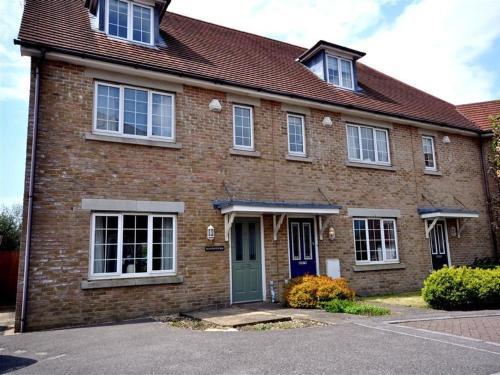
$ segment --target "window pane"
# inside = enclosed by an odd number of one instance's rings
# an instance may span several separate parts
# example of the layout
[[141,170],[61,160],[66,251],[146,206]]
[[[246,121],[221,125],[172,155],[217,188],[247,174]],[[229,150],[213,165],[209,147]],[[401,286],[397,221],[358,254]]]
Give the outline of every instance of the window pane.
[[243,242],[242,235],[243,237],[242,228],[242,223],[236,223],[235,226],[236,247],[236,253],[235,255],[236,261],[242,261],[243,259]]
[[125,88],[124,90],[125,98],[124,103],[125,107],[124,118],[124,133],[134,135],[145,136],[147,135],[148,95],[147,91]]
[[251,109],[242,107],[234,106],[234,126],[235,136],[234,140],[235,142],[235,146],[246,147],[252,147],[251,130]]
[[393,221],[385,220],[383,222],[384,228],[385,246],[386,260],[397,260],[397,248],[395,230],[395,224]]
[[123,38],[127,38],[128,20],[128,6],[127,2],[116,0],[109,0],[109,7],[108,30],[109,34]]
[[360,127],[361,141],[361,148],[362,160],[368,162],[375,162],[375,147],[374,143],[373,130],[372,128]]
[[376,136],[377,148],[377,153],[378,161],[381,162],[389,162],[388,148],[387,135],[386,131],[380,130],[376,130],[375,132]]
[[328,82],[336,85],[340,85],[339,79],[338,60],[338,59],[334,57],[329,56],[328,55],[327,60],[328,81]]
[[313,254],[312,246],[312,242],[311,225],[308,223],[304,223],[303,226],[303,231],[304,251],[304,259],[311,259],[313,258],[312,254]]
[[369,239],[370,257],[370,261],[374,262],[379,261],[383,261],[382,246],[381,235],[380,220],[368,220],[368,233]]
[[256,232],[255,223],[250,223],[248,224],[249,238],[249,260],[256,260],[256,241],[255,234]]
[[354,235],[355,241],[356,261],[367,261],[368,259],[367,247],[366,236],[366,224],[365,220],[354,220]]
[[173,270],[174,258],[174,251],[173,218],[167,217],[153,217],[153,252],[152,256],[153,262],[153,271],[161,271]]
[[152,9],[136,5],[133,5],[133,40],[149,44],[151,41],[151,10]]
[[423,138],[422,138],[425,167],[430,169],[434,169],[435,167],[434,148],[433,139],[429,137],[425,137]]
[[292,239],[292,256],[293,260],[301,260],[300,247],[301,247],[300,242],[301,244],[300,237],[300,227],[298,223],[292,223],[291,225]]
[[152,134],[155,136],[159,136],[169,138],[173,138],[173,99],[170,95],[152,94],[153,105],[152,112]]
[[95,216],[94,247],[94,273],[113,273],[117,272],[117,249],[118,239],[117,230],[118,216]]
[[359,135],[359,131],[358,127],[352,126],[348,126],[347,128],[348,148],[348,155],[349,159],[354,159],[359,160],[360,158],[360,152]]
[[289,148],[290,152],[295,153],[304,153],[304,139],[302,121],[303,123],[303,118],[298,116],[291,116],[291,114],[288,118],[288,126],[289,144]]
[[147,215],[124,215],[123,253],[122,268],[122,273],[142,273],[147,272],[147,229]]
[[342,86],[346,88],[352,89],[353,85],[352,85],[351,64],[351,62],[346,60],[340,59],[341,64],[342,82]]
[[120,92],[119,88],[101,84],[97,84],[97,120],[96,127],[98,130],[118,132],[119,128],[119,100]]

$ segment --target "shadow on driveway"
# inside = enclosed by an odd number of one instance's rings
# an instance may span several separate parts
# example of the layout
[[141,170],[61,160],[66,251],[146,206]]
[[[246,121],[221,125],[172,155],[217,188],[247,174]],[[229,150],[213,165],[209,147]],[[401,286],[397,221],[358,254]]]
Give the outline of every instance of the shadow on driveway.
[[4,373],[15,371],[27,367],[36,363],[37,361],[33,359],[23,357],[19,357],[6,355],[0,355],[0,374],[6,374]]

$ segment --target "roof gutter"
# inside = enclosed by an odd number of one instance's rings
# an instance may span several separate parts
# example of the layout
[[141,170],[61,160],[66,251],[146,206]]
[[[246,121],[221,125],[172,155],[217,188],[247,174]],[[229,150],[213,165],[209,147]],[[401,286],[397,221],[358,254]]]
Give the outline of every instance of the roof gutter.
[[322,105],[324,110],[339,111],[349,111],[351,114],[361,116],[367,113],[377,116],[382,116],[385,120],[394,121],[406,122],[411,125],[427,125],[433,127],[445,128],[451,131],[459,132],[463,134],[480,136],[481,130],[465,129],[439,122],[432,122],[408,116],[403,116],[354,106],[349,104],[333,103],[329,101],[313,99],[299,95],[264,89],[255,86],[239,84],[224,80],[211,78],[201,75],[186,73],[182,71],[171,69],[160,68],[150,65],[135,63],[121,59],[112,58],[85,53],[65,48],[55,47],[39,43],[28,42],[15,39],[14,43],[27,48],[38,49],[43,49],[57,53],[73,56],[86,60],[94,60],[108,63],[112,63],[133,68],[138,70],[143,69],[148,71],[171,75],[186,79],[197,80],[214,84],[212,85],[231,87],[247,90],[261,94],[267,94],[275,96],[274,100],[279,100],[284,98],[288,98],[308,102],[307,104],[301,104],[312,106],[316,104]]
[[23,279],[22,301],[21,306],[20,331],[21,333],[25,331],[28,294],[29,268],[30,254],[31,246],[32,226],[33,206],[36,154],[39,116],[40,98],[40,68],[45,58],[45,51],[42,49],[40,57],[36,59],[35,72],[34,106],[33,117],[31,151],[29,181],[28,202],[27,212],[26,232],[24,258]]

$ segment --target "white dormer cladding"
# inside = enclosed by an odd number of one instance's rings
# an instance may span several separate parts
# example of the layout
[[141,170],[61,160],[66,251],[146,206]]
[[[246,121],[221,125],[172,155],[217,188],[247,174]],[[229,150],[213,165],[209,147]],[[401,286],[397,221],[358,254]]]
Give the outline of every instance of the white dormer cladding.
[[99,30],[106,33],[111,38],[145,45],[156,46],[167,46],[161,35],[159,26],[167,8],[171,0],[85,0],[85,5],[89,10],[91,28],[95,30]]
[[319,41],[313,47],[302,54],[298,60],[305,65],[318,77],[337,87],[352,90],[359,90],[357,82],[356,65],[356,61],[365,55],[365,53],[348,48],[323,41]]

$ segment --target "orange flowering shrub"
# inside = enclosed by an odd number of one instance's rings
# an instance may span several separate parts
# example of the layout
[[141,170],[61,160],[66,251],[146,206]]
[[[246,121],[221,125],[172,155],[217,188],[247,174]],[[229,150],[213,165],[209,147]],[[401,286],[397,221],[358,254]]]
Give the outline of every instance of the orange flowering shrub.
[[342,278],[334,279],[327,276],[311,276],[307,275],[293,279],[286,285],[284,293],[284,299],[288,307],[299,308],[314,308],[318,306],[320,302],[328,301],[334,299],[346,299],[350,300],[354,299],[355,294],[354,290],[349,287],[347,280]]

